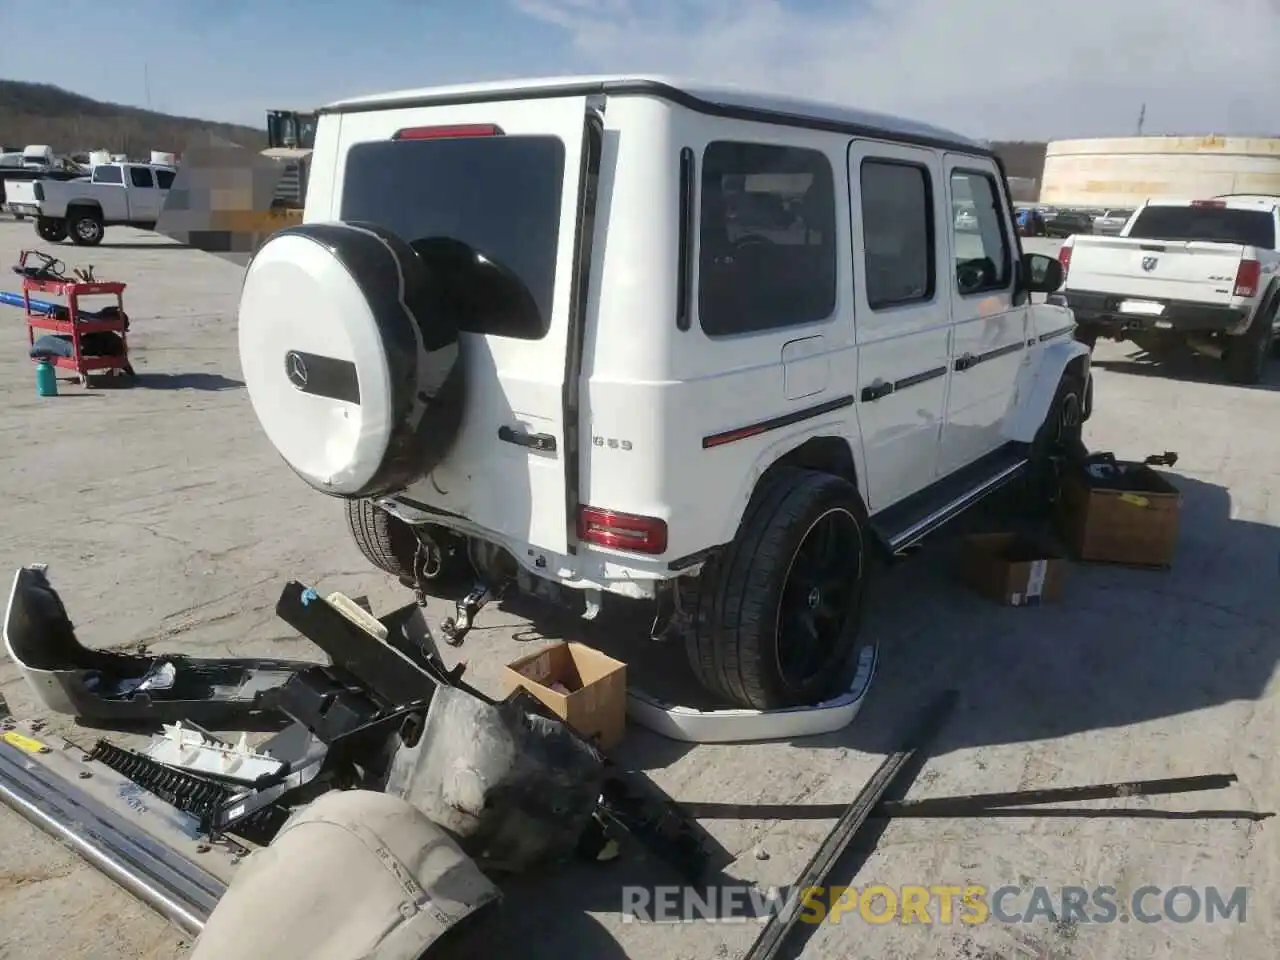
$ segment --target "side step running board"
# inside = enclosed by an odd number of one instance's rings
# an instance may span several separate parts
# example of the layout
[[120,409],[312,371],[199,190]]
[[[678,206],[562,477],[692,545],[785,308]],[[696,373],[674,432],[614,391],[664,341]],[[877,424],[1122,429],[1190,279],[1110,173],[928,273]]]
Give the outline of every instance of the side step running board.
[[8,742],[0,741],[0,800],[35,825],[64,842],[117,883],[191,935],[198,936],[225,888],[225,884],[95,800],[92,796],[24,758],[23,753]]
[[920,542],[928,535],[1019,476],[1029,465],[1024,444],[1009,443],[954,474],[924,489],[874,516],[871,521],[872,527],[890,553],[898,554]]

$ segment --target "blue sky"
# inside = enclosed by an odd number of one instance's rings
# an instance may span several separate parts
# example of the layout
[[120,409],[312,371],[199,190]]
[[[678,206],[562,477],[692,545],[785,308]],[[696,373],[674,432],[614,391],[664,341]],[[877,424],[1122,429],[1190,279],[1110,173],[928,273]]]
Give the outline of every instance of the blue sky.
[[[1110,135],[1132,132],[1141,103],[1147,102],[1147,132],[1280,133],[1280,55],[1280,0],[1232,0],[1230,16],[1205,0],[1073,0],[1045,5],[1019,0],[792,0],[236,0],[0,0],[0,77],[50,82],[93,96],[177,113],[261,125],[267,107],[309,108],[345,96],[382,90],[503,77],[576,73],[663,72],[803,94],[918,117],[979,137]],[[49,23],[75,25],[64,34]]]

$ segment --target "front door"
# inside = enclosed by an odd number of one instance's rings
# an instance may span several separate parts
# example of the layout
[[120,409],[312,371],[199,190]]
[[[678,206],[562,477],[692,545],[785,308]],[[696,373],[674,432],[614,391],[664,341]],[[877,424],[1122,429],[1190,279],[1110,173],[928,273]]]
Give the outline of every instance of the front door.
[[863,445],[869,510],[880,511],[933,482],[950,368],[950,316],[944,240],[949,218],[940,156],[931,150],[857,139],[850,144],[848,159],[856,298],[856,335],[859,357],[856,395]]
[[1014,304],[1015,281],[1013,227],[996,166],[989,160],[958,155],[945,156],[946,192],[949,208],[956,211],[946,231],[951,260],[948,270],[952,278],[948,300],[954,324],[951,359],[952,374],[937,471],[943,477],[991,452],[1004,442],[1002,426],[1016,387],[1017,374],[1025,354],[1027,306]]

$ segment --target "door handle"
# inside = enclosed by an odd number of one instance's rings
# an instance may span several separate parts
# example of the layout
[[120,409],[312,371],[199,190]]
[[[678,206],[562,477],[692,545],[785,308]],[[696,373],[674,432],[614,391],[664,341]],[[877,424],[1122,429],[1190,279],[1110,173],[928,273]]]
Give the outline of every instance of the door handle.
[[497,434],[500,440],[522,447],[547,452],[555,452],[557,448],[556,439],[553,435],[543,433],[533,434],[518,431],[508,426],[501,426]]
[[959,372],[967,371],[978,363],[978,358],[972,354],[967,353],[956,359],[954,369]]
[[889,395],[894,391],[894,386],[892,382],[877,381],[863,388],[860,395],[863,402],[872,402]]

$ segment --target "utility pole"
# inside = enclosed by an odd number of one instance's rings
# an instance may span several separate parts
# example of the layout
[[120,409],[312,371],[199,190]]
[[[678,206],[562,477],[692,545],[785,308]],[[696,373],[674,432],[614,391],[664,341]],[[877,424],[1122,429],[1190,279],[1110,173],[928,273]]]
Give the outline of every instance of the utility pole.
[[144,93],[145,101],[148,111],[152,106],[149,81],[149,63],[144,60]]
[[1144,127],[1146,108],[1146,103],[1144,102],[1141,106],[1137,122],[1137,136],[1142,136]]

